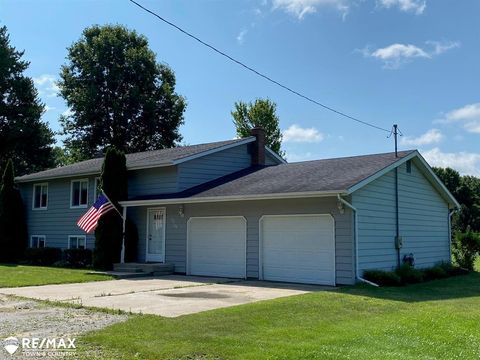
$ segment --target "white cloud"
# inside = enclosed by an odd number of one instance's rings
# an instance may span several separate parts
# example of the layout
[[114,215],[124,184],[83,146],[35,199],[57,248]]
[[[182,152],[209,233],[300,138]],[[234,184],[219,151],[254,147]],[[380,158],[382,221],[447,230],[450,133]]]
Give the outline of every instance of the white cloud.
[[383,48],[378,48],[374,50],[367,46],[359,51],[366,57],[370,57],[380,60],[384,63],[384,68],[391,69],[397,69],[402,65],[411,61],[417,58],[430,59],[452,49],[456,48],[460,46],[460,42],[451,42],[427,41],[424,48],[411,44],[404,44],[398,43],[392,44]]
[[476,176],[480,176],[480,153],[459,152],[455,153],[446,153],[442,152],[439,148],[436,147],[428,151],[422,152],[422,154],[431,166],[448,167],[454,168],[461,173]]
[[319,7],[330,7],[335,9],[341,13],[343,17],[348,13],[352,0],[272,0],[273,10],[280,9],[292,15],[301,20],[308,14],[316,13]]
[[404,12],[410,12],[419,15],[423,14],[426,8],[426,0],[378,0],[376,3],[383,7],[388,8],[396,7],[400,10]]
[[56,107],[52,107],[52,106],[45,105],[45,112],[51,111],[56,109]]
[[243,29],[243,31],[242,29],[238,35],[237,35],[236,39],[237,41],[240,45],[244,43],[245,38],[245,34],[246,35],[248,31],[247,29]]
[[431,144],[438,143],[444,138],[443,134],[437,129],[430,129],[425,133],[417,137],[408,137],[406,136],[401,138],[401,143],[402,145],[411,146],[417,146],[427,145]]
[[320,142],[324,139],[324,135],[316,129],[312,127],[313,128],[303,128],[293,123],[290,127],[283,131],[283,141],[288,142],[302,142],[307,143]]
[[434,122],[439,123],[461,123],[465,130],[472,133],[476,133],[480,134],[480,103],[472,103],[464,106],[460,108],[455,109],[447,113],[443,119],[437,120]]
[[55,76],[48,74],[44,74],[36,78],[35,76],[33,79],[34,83],[36,86],[38,90],[40,96],[53,97],[57,96],[59,89],[58,85],[56,83],[57,80]]

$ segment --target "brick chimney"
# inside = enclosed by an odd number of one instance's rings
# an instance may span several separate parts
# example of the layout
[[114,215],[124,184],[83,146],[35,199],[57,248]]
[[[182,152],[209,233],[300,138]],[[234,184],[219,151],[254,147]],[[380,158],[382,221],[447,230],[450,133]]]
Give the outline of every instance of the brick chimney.
[[251,153],[252,159],[252,165],[261,165],[261,166],[265,165],[265,130],[259,127],[251,128],[251,136],[254,136],[256,139],[256,141],[252,143],[252,149]]

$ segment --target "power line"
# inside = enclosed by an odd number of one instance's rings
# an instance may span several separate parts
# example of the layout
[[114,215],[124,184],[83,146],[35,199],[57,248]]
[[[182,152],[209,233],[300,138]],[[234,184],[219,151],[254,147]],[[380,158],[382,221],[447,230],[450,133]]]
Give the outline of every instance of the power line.
[[276,85],[308,101],[334,113],[370,127],[389,133],[392,131],[387,129],[359,119],[328,106],[297,91],[283,84],[260,72],[220,50],[180,27],[164,18],[151,10],[145,7],[136,1],[134,0],[128,0],[133,4],[174,28],[203,45],[209,48],[215,52],[255,74]]

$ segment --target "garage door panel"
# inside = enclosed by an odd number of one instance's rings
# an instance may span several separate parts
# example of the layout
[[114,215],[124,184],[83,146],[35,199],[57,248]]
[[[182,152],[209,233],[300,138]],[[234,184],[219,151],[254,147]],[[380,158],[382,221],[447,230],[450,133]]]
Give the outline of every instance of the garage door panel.
[[208,218],[191,218],[188,223],[188,273],[194,275],[232,277],[243,278],[245,275],[246,261],[246,226],[244,217],[210,217]]
[[320,215],[287,215],[285,216],[264,216],[261,222],[263,279],[267,280],[335,285],[335,254],[334,225],[333,220],[330,216]]

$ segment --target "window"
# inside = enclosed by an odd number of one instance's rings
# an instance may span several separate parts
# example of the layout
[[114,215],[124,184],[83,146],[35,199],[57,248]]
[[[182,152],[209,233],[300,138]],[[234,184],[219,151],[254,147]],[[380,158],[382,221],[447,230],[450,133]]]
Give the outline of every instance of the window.
[[69,236],[69,249],[86,249],[86,236],[82,235],[78,235],[73,236]]
[[31,239],[30,247],[35,248],[44,248],[46,245],[46,236],[44,235],[33,235],[32,234]]
[[48,186],[47,182],[42,184],[34,184],[33,189],[33,209],[47,209],[48,199]]
[[411,172],[411,160],[408,160],[406,163],[406,172],[410,174]]
[[71,182],[71,207],[87,207],[88,197],[88,179],[83,179],[81,180],[75,180]]
[[98,197],[101,193],[102,192],[101,187],[101,181],[100,177],[96,177],[95,180],[94,197],[94,202],[96,201]]

